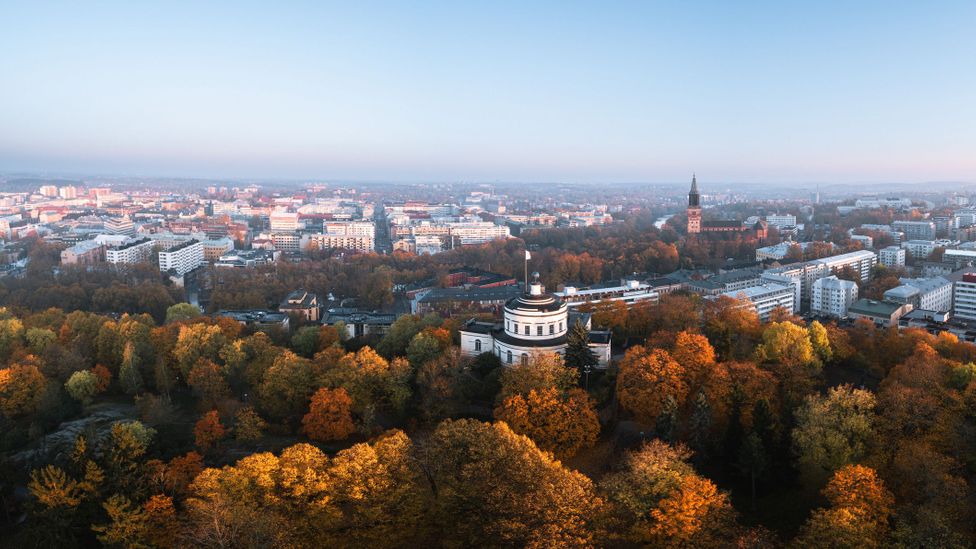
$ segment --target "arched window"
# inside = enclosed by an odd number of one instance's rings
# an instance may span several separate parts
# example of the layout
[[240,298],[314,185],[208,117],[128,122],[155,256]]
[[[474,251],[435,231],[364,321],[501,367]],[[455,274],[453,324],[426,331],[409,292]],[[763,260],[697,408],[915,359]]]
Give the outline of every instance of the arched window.
[[477,352],[481,352],[482,348],[482,344],[480,339],[476,340],[475,341],[475,351]]
[[507,352],[506,360],[508,364],[511,364],[512,362],[512,353],[509,349]]
[[528,354],[524,353],[521,356],[521,363],[523,366],[528,365]]

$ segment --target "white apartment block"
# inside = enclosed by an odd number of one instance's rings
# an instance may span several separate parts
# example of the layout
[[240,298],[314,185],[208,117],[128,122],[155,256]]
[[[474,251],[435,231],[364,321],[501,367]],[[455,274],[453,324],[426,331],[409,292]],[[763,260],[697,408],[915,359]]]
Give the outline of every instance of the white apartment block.
[[890,289],[884,293],[885,300],[906,304],[910,304],[916,309],[940,312],[947,312],[952,309],[953,285],[948,279],[941,277],[934,277],[930,278],[900,278],[901,286]]
[[877,263],[878,258],[874,252],[866,250],[862,250],[814,260],[813,262],[825,265],[829,270],[831,274],[836,274],[845,268],[849,267],[859,274],[861,282],[866,281],[870,278],[872,270]]
[[909,240],[901,243],[902,248],[915,259],[926,259],[934,250],[937,247],[935,241],[925,240]]
[[953,309],[953,316],[964,319],[972,320],[976,320],[976,272],[970,272],[962,275],[960,279],[955,282],[954,286]]
[[330,235],[357,237],[363,237],[375,239],[375,224],[370,221],[344,221],[340,222],[332,221],[327,221],[323,223],[323,232]]
[[[315,233],[302,235],[298,245],[300,250],[305,251],[312,249],[341,249],[354,250],[362,252],[368,252],[374,250],[375,243],[374,238],[367,236],[358,236],[323,233]],[[280,249],[276,241],[275,248]],[[275,233],[274,237],[280,236]]]
[[779,228],[796,226],[797,222],[796,216],[791,214],[785,214],[783,215],[776,214],[765,216],[765,220],[769,226]]
[[889,246],[879,251],[879,260],[881,264],[887,267],[896,268],[904,267],[906,258],[906,250],[897,246]]
[[148,238],[139,239],[131,241],[116,247],[107,249],[105,253],[106,261],[113,264],[130,264],[148,261],[156,244]]
[[302,237],[293,232],[275,232],[270,234],[270,239],[272,243],[273,249],[288,253],[297,253],[301,251],[301,241]]
[[462,245],[479,244],[491,241],[497,239],[506,239],[510,237],[510,229],[506,226],[501,226],[488,222],[471,222],[469,223],[459,223],[450,225],[450,235],[454,238]]
[[850,305],[858,299],[858,286],[853,281],[843,280],[833,275],[816,280],[813,285],[810,309],[812,313],[839,318],[846,318]]
[[936,227],[934,222],[928,221],[896,221],[892,223],[893,229],[904,233],[906,238],[910,240],[935,240],[936,236]]
[[271,213],[269,217],[270,223],[270,228],[272,232],[281,232],[296,231],[301,228],[299,214],[295,212],[280,211],[276,211]]
[[755,310],[760,320],[764,322],[769,320],[772,313],[776,308],[781,308],[790,313],[796,312],[795,293],[794,288],[788,285],[773,283],[772,282],[732,292],[728,292],[721,295],[740,300],[748,304],[750,308]]
[[168,250],[159,252],[159,267],[162,272],[174,271],[177,275],[182,276],[188,272],[200,266],[204,263],[204,247],[202,243],[194,239],[188,241]]

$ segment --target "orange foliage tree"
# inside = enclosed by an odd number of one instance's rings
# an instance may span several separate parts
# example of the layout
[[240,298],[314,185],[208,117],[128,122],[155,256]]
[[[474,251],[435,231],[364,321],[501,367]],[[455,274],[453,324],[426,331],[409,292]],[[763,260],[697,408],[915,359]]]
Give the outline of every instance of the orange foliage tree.
[[312,397],[309,411],[302,420],[304,431],[311,439],[325,441],[345,439],[356,430],[351,413],[352,400],[344,389],[340,388],[336,389],[320,388]]
[[830,504],[829,508],[815,510],[796,541],[796,546],[813,548],[828,547],[856,547],[871,548],[887,546],[888,522],[894,503],[894,499],[874,470],[861,465],[849,465],[837,471],[823,491]]
[[661,413],[669,396],[680,405],[686,398],[689,390],[682,367],[667,351],[660,349],[648,350],[642,346],[635,346],[628,350],[621,362],[617,382],[618,397],[622,406],[637,417],[640,422],[652,423]]
[[205,452],[217,446],[219,442],[225,435],[226,431],[220,420],[219,416],[216,410],[211,410],[202,416],[196,423],[194,429],[195,444]]
[[554,387],[537,390],[531,390],[527,396],[515,395],[506,399],[495,411],[496,419],[506,422],[517,433],[528,436],[542,449],[552,452],[558,459],[566,459],[576,454],[580,449],[590,447],[595,444],[600,426],[593,401],[585,391],[576,388],[563,397]]

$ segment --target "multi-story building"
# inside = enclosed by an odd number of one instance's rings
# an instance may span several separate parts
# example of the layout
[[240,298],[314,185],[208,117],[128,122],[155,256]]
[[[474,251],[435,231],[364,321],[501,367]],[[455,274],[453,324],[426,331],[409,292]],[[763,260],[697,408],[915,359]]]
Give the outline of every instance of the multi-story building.
[[57,197],[58,195],[58,190],[57,186],[51,185],[45,185],[40,187],[39,192],[42,196],[50,198]]
[[178,276],[182,276],[196,268],[204,264],[204,245],[199,241],[192,239],[172,248],[168,250],[159,252],[159,265],[160,271],[167,272],[173,271]]
[[148,238],[140,238],[142,239],[133,240],[112,248],[108,248],[105,252],[106,262],[114,264],[129,264],[145,262],[149,260],[152,254],[154,247],[154,242]]
[[273,250],[254,249],[250,250],[241,250],[226,254],[218,258],[214,265],[215,267],[228,268],[247,268],[272,263],[279,258],[280,252]]
[[760,320],[764,322],[769,320],[773,311],[780,308],[791,314],[796,311],[795,296],[795,289],[789,285],[769,282],[760,285],[726,293],[722,295],[743,301],[756,312]]
[[894,230],[904,233],[906,238],[912,240],[935,240],[937,235],[935,223],[931,221],[896,221],[891,224]]
[[939,312],[947,312],[952,309],[953,285],[949,280],[943,277],[933,277],[931,278],[900,278],[901,285],[890,289],[884,293],[884,299],[888,301],[911,304],[916,309]]
[[901,247],[914,259],[925,259],[934,251],[937,246],[935,241],[929,240],[910,240],[901,242]]
[[895,268],[905,267],[906,250],[897,246],[889,246],[879,251],[879,262],[886,267]]
[[[338,249],[353,250],[363,252],[368,252],[374,249],[375,243],[373,237],[322,233],[300,235],[299,246],[300,250],[305,251],[328,249]],[[276,248],[278,248],[277,241]]]
[[972,320],[976,320],[976,272],[968,272],[960,275],[954,282],[953,303],[953,316],[964,319]]
[[203,248],[204,256],[204,260],[208,262],[214,262],[218,260],[223,256],[234,250],[234,241],[228,237],[204,240],[201,243]]
[[129,217],[125,216],[120,218],[110,218],[105,221],[104,226],[106,232],[110,234],[126,235],[131,236],[135,235],[135,231],[133,222]]
[[946,249],[943,255],[943,260],[944,262],[953,264],[957,269],[968,265],[976,265],[976,250],[968,249]]
[[301,242],[302,237],[298,233],[288,232],[275,232],[270,234],[270,238],[273,248],[273,249],[287,253],[296,254],[302,251]]
[[63,186],[59,188],[58,193],[59,197],[65,199],[73,199],[77,198],[77,188],[73,186]]
[[587,303],[610,302],[615,301],[624,302],[627,306],[640,302],[657,302],[660,295],[646,283],[638,280],[625,279],[617,283],[598,284],[586,286],[565,285],[561,291],[552,294],[559,298],[571,308],[575,308]]
[[840,279],[833,275],[816,280],[813,285],[810,309],[812,313],[840,318],[845,318],[851,304],[857,300],[858,294],[858,285],[852,281]]
[[270,223],[270,230],[273,232],[281,232],[296,231],[301,228],[300,217],[297,212],[277,211],[271,213],[269,217]]
[[590,318],[588,314],[570,313],[568,306],[555,295],[547,293],[537,279],[529,284],[529,291],[505,302],[502,323],[479,322],[472,319],[465,323],[460,330],[462,355],[473,356],[486,352],[494,353],[504,365],[527,364],[532,355],[538,353],[565,353],[569,331],[577,320],[589,331],[589,346],[599,360],[598,368],[606,368],[611,358],[610,332],[590,330]]
[[859,275],[862,282],[866,281],[870,278],[872,270],[877,263],[877,256],[874,252],[866,250],[861,250],[815,260],[813,262],[822,264],[826,266],[831,274],[837,274],[846,268],[852,269],[855,273]]
[[780,229],[784,227],[792,227],[796,226],[797,222],[796,216],[791,214],[774,214],[765,216],[765,220],[768,225]]
[[61,264],[73,264],[84,265],[96,263],[105,259],[104,246],[100,243],[94,240],[87,240],[74,245],[66,249],[61,252]]
[[860,242],[863,249],[869,249],[873,247],[873,237],[866,235],[852,234],[849,239],[853,242]]
[[887,327],[893,327],[897,326],[900,318],[904,315],[910,312],[913,308],[911,304],[905,304],[886,301],[877,301],[862,298],[853,303],[848,309],[848,316],[855,320],[867,320],[878,326]]

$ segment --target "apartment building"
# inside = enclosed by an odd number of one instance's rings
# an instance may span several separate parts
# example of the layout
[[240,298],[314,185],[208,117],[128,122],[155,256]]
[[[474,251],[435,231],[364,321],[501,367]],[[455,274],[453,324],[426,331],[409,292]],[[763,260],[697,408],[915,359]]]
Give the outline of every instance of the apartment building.
[[813,283],[810,309],[812,313],[839,318],[846,318],[849,307],[858,299],[858,285],[852,281],[840,279],[832,275],[817,280]]
[[721,295],[737,299],[745,303],[756,312],[760,320],[764,322],[769,320],[773,311],[779,307],[792,314],[796,312],[795,295],[794,288],[788,285],[769,282],[764,284],[726,293]]
[[905,266],[906,254],[906,250],[897,246],[889,246],[879,251],[879,262],[886,267],[895,268],[900,268]]
[[146,237],[133,240],[112,248],[108,248],[105,252],[106,262],[114,264],[130,264],[144,262],[149,260],[155,245],[153,241]]
[[947,312],[952,309],[953,283],[942,276],[929,278],[900,278],[901,285],[890,289],[884,293],[884,299],[888,301],[911,304],[916,309],[940,312]]
[[937,234],[935,222],[930,221],[896,221],[892,223],[892,228],[897,231],[904,233],[906,238],[910,240],[935,240]]
[[192,239],[168,250],[159,252],[159,265],[160,271],[166,272],[173,271],[179,276],[181,276],[204,264],[204,245],[199,241]]
[[67,265],[82,265],[93,264],[104,260],[105,252],[104,246],[100,243],[94,240],[86,240],[61,251],[61,263]]
[[954,283],[953,302],[953,316],[964,319],[972,320],[976,320],[976,272],[969,272],[961,275]]

